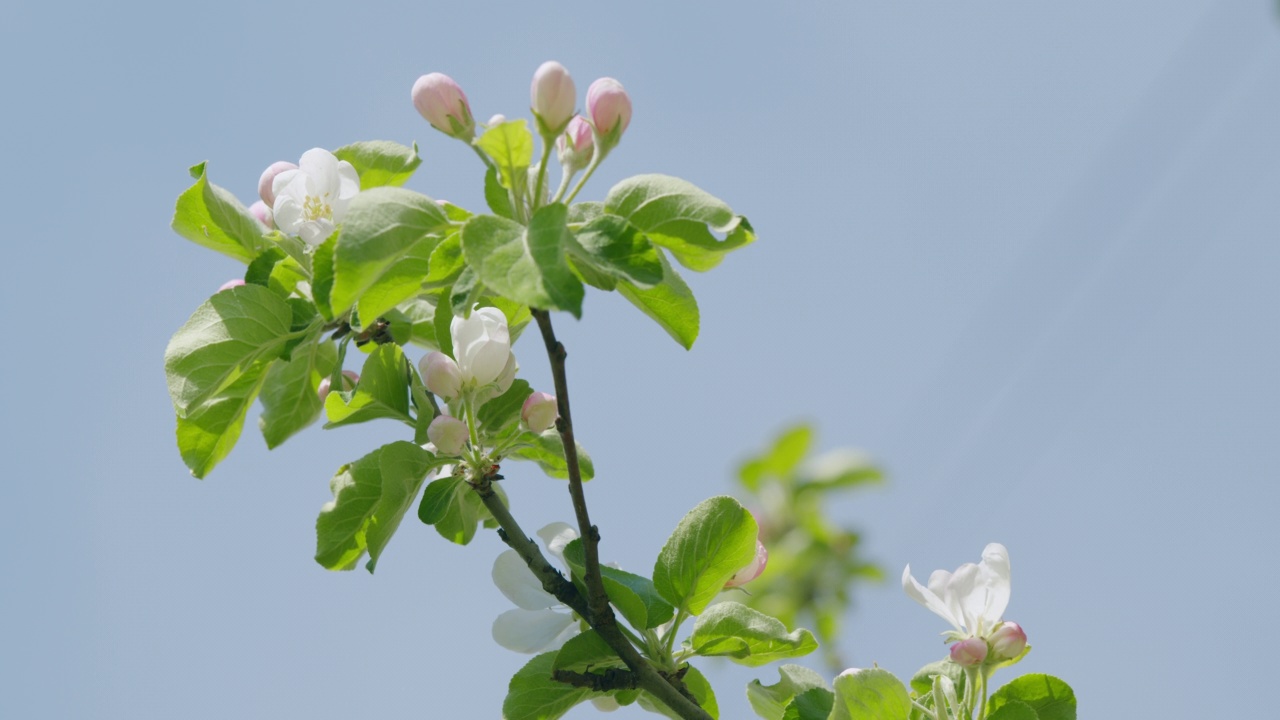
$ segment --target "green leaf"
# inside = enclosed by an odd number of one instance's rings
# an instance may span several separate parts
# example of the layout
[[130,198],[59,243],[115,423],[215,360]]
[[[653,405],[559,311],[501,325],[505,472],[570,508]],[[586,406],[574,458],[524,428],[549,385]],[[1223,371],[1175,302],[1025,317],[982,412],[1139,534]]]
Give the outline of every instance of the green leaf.
[[274,247],[267,247],[247,266],[244,279],[246,283],[269,287],[271,273],[277,263],[288,257],[281,249]]
[[625,663],[599,634],[594,630],[588,629],[569,639],[560,649],[553,664],[553,670],[563,670],[582,673],[609,668],[625,668]]
[[897,678],[884,669],[849,669],[838,675],[833,683],[836,696],[834,708],[829,716],[830,720],[907,720],[912,706],[907,690]]
[[424,285],[441,287],[452,283],[465,268],[465,261],[462,255],[461,240],[461,233],[457,231],[452,231],[439,243],[431,253],[428,272],[424,280]]
[[992,695],[987,704],[988,712],[992,713],[1014,701],[1018,701],[1031,707],[1039,720],[1076,720],[1076,700],[1073,690],[1064,682],[1058,678],[1044,674],[1028,674],[1015,679],[999,689]]
[[799,424],[786,429],[775,439],[770,449],[763,454],[747,461],[739,469],[739,477],[746,488],[755,492],[765,477],[772,477],[779,480],[788,481],[811,447],[814,433],[811,427],[805,424]]
[[318,310],[325,319],[331,321],[335,317],[331,307],[330,299],[334,282],[334,256],[336,249],[338,234],[334,233],[316,248],[313,259],[312,295]]
[[[534,145],[533,138],[525,120],[519,119],[498,124],[490,127],[475,141],[475,145],[496,162],[503,188],[523,187],[515,183],[527,184],[527,172],[532,160]],[[488,187],[486,187],[486,199],[489,199]]]
[[[754,680],[747,685],[747,698],[757,714],[766,720],[781,720],[786,707],[794,697],[811,689],[826,689],[827,685],[823,677],[816,672],[802,666],[791,664],[784,664],[779,667],[780,681],[772,685],[765,686],[758,680]],[[822,720],[827,717],[823,715]]]
[[1040,720],[1040,717],[1034,708],[1027,704],[1017,700],[1010,700],[986,716],[988,720]]
[[604,214],[604,206],[602,202],[592,201],[575,203],[569,207],[568,216],[568,222],[576,224],[584,224],[596,219]]
[[[540,434],[529,432],[522,433],[518,440],[519,444],[508,454],[511,459],[532,461],[538,464],[548,476],[560,479],[568,479],[568,467],[565,459],[563,440],[556,429],[552,428]],[[580,471],[583,481],[590,481],[594,476],[593,463],[583,447],[576,443]]]
[[835,695],[832,691],[820,687],[810,689],[799,694],[788,704],[783,713],[781,720],[828,720],[835,704]]
[[429,469],[448,462],[410,442],[398,441],[381,447],[353,463],[341,467],[329,484],[335,499],[325,504],[317,520],[317,542],[316,561],[329,570],[352,570],[366,550],[371,556],[366,568],[373,573],[378,559],[416,495]]
[[533,391],[525,380],[515,380],[507,391],[498,397],[486,401],[477,414],[481,430],[491,436],[496,436],[519,423],[523,404]]
[[796,492],[825,491],[882,483],[884,479],[883,472],[873,464],[869,456],[862,452],[846,448],[823,454],[816,459],[805,469],[804,480],[796,484]]
[[384,187],[361,192],[352,199],[337,242],[334,260],[334,282],[329,301],[333,314],[339,315],[358,303],[358,313],[365,325],[371,325],[384,312],[420,292],[423,279],[427,274],[431,253],[442,238],[436,233],[449,227],[449,222],[440,206],[427,196],[399,188]]
[[382,186],[402,186],[406,182],[421,163],[416,143],[411,147],[388,141],[364,141],[345,146],[334,151],[335,156],[352,164],[359,175],[360,187],[362,191]]
[[503,720],[555,720],[561,717],[574,706],[590,698],[605,695],[586,688],[579,688],[552,680],[552,669],[558,651],[550,651],[536,656],[512,677],[502,709]]
[[[433,481],[428,485],[418,509],[419,519],[426,524],[434,526],[440,535],[455,544],[466,545],[474,538],[479,523],[491,517],[479,496],[461,476],[447,476]],[[497,488],[499,495],[505,497],[501,489]]]
[[[719,264],[727,252],[750,243],[755,239],[752,228],[745,218],[736,214],[723,202],[684,180],[664,175],[640,175],[622,181],[611,189],[605,199],[605,213],[622,217],[647,235],[650,241],[668,249],[682,265],[696,271],[707,271]],[[725,235],[723,241],[713,233]]]
[[204,162],[191,168],[191,174],[197,181],[179,196],[171,226],[181,236],[196,243],[246,263],[251,262],[265,246],[263,237],[267,230],[229,191],[208,182]]
[[580,318],[584,290],[582,284],[572,272],[565,257],[566,242],[571,237],[565,223],[566,210],[564,205],[558,203],[541,207],[534,215],[527,229],[516,222],[493,216],[477,216],[468,221],[462,231],[462,249],[469,267],[473,268],[485,284],[500,295],[530,307],[568,311]]
[[724,656],[737,663],[753,667],[784,659],[806,655],[817,649],[818,643],[810,631],[800,628],[788,634],[785,626],[780,620],[735,602],[725,601],[710,605],[697,619],[690,642],[693,650],[702,656]]
[[966,677],[963,668],[948,657],[926,665],[919,669],[912,678],[910,682],[911,687],[918,695],[925,695],[932,692],[933,677],[940,675],[948,677],[952,682],[958,695],[963,695],[966,682]]
[[[713,718],[719,719],[719,708],[712,687],[703,674],[690,664],[683,680],[687,688],[697,701],[700,706]],[[642,691],[638,698],[639,704],[648,711],[663,715],[674,720],[683,720],[681,715],[677,714],[648,692]]]
[[[603,584],[612,604],[634,628],[643,630],[657,627],[674,617],[674,608],[660,596],[649,579],[615,568],[601,565],[600,570]],[[580,539],[575,539],[564,548],[563,556],[577,578],[585,576],[585,553]]]
[[230,387],[248,368],[280,356],[291,336],[290,329],[293,313],[288,303],[270,290],[257,285],[244,285],[217,293],[199,307],[170,340],[165,353],[165,367],[170,395],[179,417],[185,416],[211,397]]
[[652,288],[643,289],[621,280],[617,287],[620,294],[657,323],[684,348],[690,349],[698,336],[700,319],[697,303],[689,287],[665,258],[660,255],[660,260],[663,270],[663,280]]
[[450,289],[449,304],[451,309],[450,316],[469,317],[471,311],[478,301],[485,288],[479,277],[471,266],[464,268]]
[[643,234],[624,219],[610,215],[603,215],[582,227],[568,244],[568,250],[577,265],[586,264],[598,271],[630,283],[638,288],[651,288],[660,283],[663,277],[663,269],[659,252]]
[[435,350],[439,348],[436,336],[434,321],[436,308],[431,298],[421,297],[413,299],[404,303],[396,310],[390,311],[384,315],[393,325],[401,322],[409,324],[409,333],[405,342],[411,342]]
[[435,315],[433,320],[436,340],[440,351],[452,357],[453,353],[451,326],[454,315],[451,303],[451,297],[452,287],[444,289],[438,293],[430,296],[434,299],[436,307]]
[[700,614],[734,574],[750,563],[755,558],[758,527],[752,515],[732,497],[720,496],[703,501],[682,519],[661,550],[654,567],[653,582],[658,592],[671,604],[694,615]]
[[257,396],[267,367],[272,361],[265,361],[249,368],[232,384],[184,416],[177,417],[177,442],[181,456],[195,478],[203,478],[222,460],[227,456],[238,440],[248,410]]
[[311,344],[294,351],[291,361],[275,363],[267,373],[261,391],[263,412],[259,420],[259,426],[269,449],[277,447],[294,434],[315,422],[320,416],[323,406],[318,394],[318,387],[321,380],[332,373],[337,360],[337,350],[332,342],[325,341]]
[[508,219],[514,219],[509,194],[498,178],[498,171],[491,166],[486,172],[484,180],[484,195],[488,206],[495,215]]
[[366,360],[355,388],[348,392],[330,391],[324,405],[329,422],[325,425],[326,429],[365,422],[381,418],[390,418],[413,424],[413,419],[409,413],[408,380],[406,361],[400,347],[394,344],[385,344],[377,347]]

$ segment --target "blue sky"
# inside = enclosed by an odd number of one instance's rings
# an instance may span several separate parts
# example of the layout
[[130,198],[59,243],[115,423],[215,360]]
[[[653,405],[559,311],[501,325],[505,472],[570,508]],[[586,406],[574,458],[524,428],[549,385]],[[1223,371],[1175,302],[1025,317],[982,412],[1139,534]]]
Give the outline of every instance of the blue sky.
[[[1271,682],[1270,625],[1280,468],[1280,141],[1280,25],[1264,0],[1039,3],[559,4],[371,3],[59,4],[12,0],[0,33],[5,96],[6,303],[13,334],[5,360],[6,545],[14,551],[0,597],[0,716],[27,718],[497,717],[507,678],[524,660],[493,645],[488,626],[508,605],[487,578],[502,543],[490,534],[461,549],[407,520],[373,575],[327,573],[312,561],[315,518],[334,470],[396,434],[391,424],[306,433],[270,454],[251,423],[234,454],[205,481],[190,479],[178,456],[160,359],[168,337],[238,266],[176,237],[167,227],[189,165],[208,159],[211,179],[250,201],[266,164],[361,139],[418,140],[425,161],[410,187],[475,209],[483,205],[475,156],[427,127],[408,102],[413,79],[440,70],[462,83],[478,116],[525,114],[530,74],[546,58],[564,62],[583,89],[597,75],[619,77],[636,104],[631,129],[582,197],[597,198],[616,180],[644,171],[677,174],[705,188],[748,216],[761,238],[710,274],[688,278],[701,303],[703,335],[688,353],[617,297],[589,294],[582,322],[556,318],[570,358],[575,420],[599,471],[588,491],[607,557],[644,571],[681,514],[705,497],[726,492],[736,462],[794,419],[815,421],[824,447],[863,446],[887,467],[891,484],[832,504],[832,514],[865,530],[865,549],[895,578],[907,562],[920,572],[976,560],[987,541],[1008,545],[1015,579],[1008,617],[1023,624],[1035,649],[1022,668],[1061,675],[1075,686],[1087,717],[1243,717]],[[942,654],[940,621],[907,599],[893,581],[861,591],[843,641],[850,659],[906,675]],[[530,471],[509,474],[507,487],[527,528],[570,516],[563,487]],[[724,718],[746,717],[743,683],[775,673],[713,666]],[[534,386],[550,386],[537,346],[515,347]]]

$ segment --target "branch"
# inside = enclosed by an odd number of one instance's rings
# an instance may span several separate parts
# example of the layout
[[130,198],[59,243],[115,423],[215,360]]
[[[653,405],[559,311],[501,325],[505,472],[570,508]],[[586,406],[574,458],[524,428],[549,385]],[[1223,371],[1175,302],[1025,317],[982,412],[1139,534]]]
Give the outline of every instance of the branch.
[[546,560],[539,547],[522,529],[502,500],[492,488],[490,477],[472,486],[500,526],[499,535],[504,542],[518,553],[542,584],[543,589],[584,618],[589,617],[587,605],[577,588]]
[[556,338],[548,310],[531,309],[543,336],[554,379],[559,415],[556,425],[563,442],[569,479],[569,489],[584,547],[588,614],[580,613],[617,654],[636,677],[640,687],[652,694],[681,717],[691,720],[711,720],[711,716],[701,708],[677,675],[669,678],[658,672],[636,649],[620,630],[602,582],[598,552],[600,536],[597,528],[591,523],[586,503],[571,416],[565,364],[567,353],[564,347]]

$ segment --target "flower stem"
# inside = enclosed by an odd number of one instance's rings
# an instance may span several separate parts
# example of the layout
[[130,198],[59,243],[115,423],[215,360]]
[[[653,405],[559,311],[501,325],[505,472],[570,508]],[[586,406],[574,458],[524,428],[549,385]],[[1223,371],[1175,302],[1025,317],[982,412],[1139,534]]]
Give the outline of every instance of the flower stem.
[[552,147],[552,141],[546,135],[542,136],[543,146],[543,151],[539,166],[534,195],[530,204],[531,210],[536,210],[541,201],[549,157]]
[[587,621],[637,676],[640,687],[653,694],[679,716],[688,720],[711,720],[710,715],[699,706],[677,675],[662,675],[640,654],[623,633],[610,605],[602,580],[598,552],[599,530],[591,523],[586,503],[571,416],[565,364],[567,353],[564,347],[556,338],[548,310],[533,309],[532,313],[539,326],[550,362],[555,385],[559,416],[556,425],[562,438],[569,477],[569,488],[583,544],[585,560],[584,582],[587,588]]
[[564,201],[566,205],[570,204],[585,185],[601,162],[604,158],[597,143],[593,148],[592,160],[587,167],[583,175],[567,198]]

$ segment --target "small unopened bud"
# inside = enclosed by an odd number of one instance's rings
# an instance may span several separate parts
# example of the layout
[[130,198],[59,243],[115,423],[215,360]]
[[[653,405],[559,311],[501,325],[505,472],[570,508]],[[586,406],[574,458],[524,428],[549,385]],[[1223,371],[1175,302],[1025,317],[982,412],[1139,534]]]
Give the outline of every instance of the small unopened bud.
[[273,189],[273,182],[276,176],[287,170],[295,170],[300,169],[298,165],[294,163],[285,161],[277,161],[265,169],[261,175],[258,184],[258,189],[259,195],[263,203],[268,207],[274,206],[275,195]]
[[988,652],[988,647],[985,640],[975,637],[971,637],[951,645],[950,656],[951,660],[964,667],[980,666],[986,659]]
[[507,122],[507,118],[502,114],[495,114],[490,117],[486,124],[486,127],[491,127]]
[[569,122],[565,131],[557,140],[557,149],[559,162],[570,172],[574,172],[584,169],[590,162],[594,149],[593,134],[590,124],[580,116],[576,115]]
[[468,429],[465,423],[458,419],[447,415],[438,415],[429,425],[427,429],[428,438],[436,447],[440,455],[451,456],[456,456],[460,454],[468,439]]
[[218,292],[220,292],[245,285],[245,281],[242,279],[233,279],[224,283],[219,287]]
[[256,201],[249,208],[250,213],[260,222],[269,229],[275,229],[274,221],[271,209],[263,201]]
[[1018,624],[1011,622],[1004,622],[989,638],[993,660],[998,661],[1009,660],[1018,657],[1026,647],[1027,637],[1024,631]]
[[438,396],[447,400],[451,400],[459,395],[462,379],[461,373],[455,361],[443,353],[437,351],[430,353],[419,362],[419,367],[423,381],[428,390]]
[[755,556],[749,564],[740,570],[725,583],[726,588],[738,587],[757,578],[763,573],[768,561],[768,550],[758,538]]
[[[349,370],[342,371],[343,381],[343,391],[354,389],[359,380],[359,376],[356,372]],[[331,391],[331,376],[323,377],[317,387],[317,393],[323,402]]]
[[558,416],[557,399],[552,395],[539,391],[531,394],[524,403],[521,410],[521,418],[527,428],[532,432],[540,434],[553,426]]
[[411,95],[416,109],[432,126],[449,136],[469,142],[474,136],[475,122],[465,94],[457,83],[451,78],[441,73],[432,73],[421,76],[414,84]]
[[576,98],[576,91],[573,80],[565,67],[558,62],[549,61],[542,64],[534,74],[531,85],[531,109],[539,126],[539,130],[544,136],[553,137],[564,131],[565,127],[573,115]]
[[587,109],[597,134],[597,140],[601,145],[602,150],[610,149],[617,143],[629,124],[632,114],[631,100],[620,82],[615,79],[606,77],[596,80],[589,88],[587,95]]

